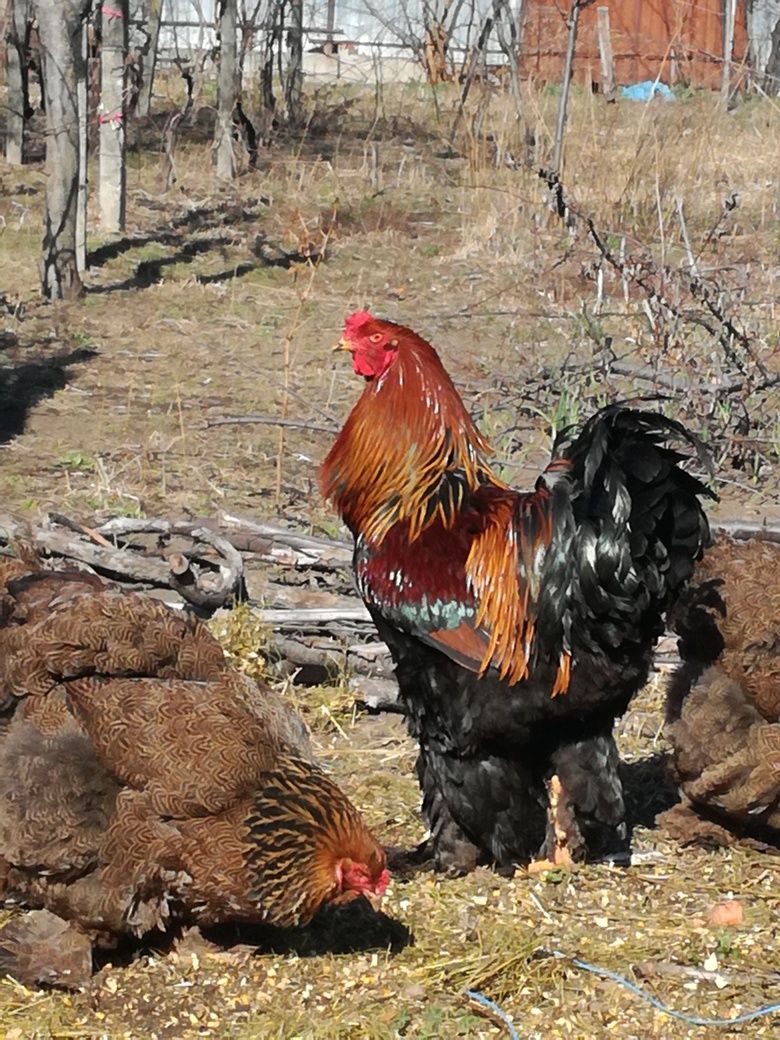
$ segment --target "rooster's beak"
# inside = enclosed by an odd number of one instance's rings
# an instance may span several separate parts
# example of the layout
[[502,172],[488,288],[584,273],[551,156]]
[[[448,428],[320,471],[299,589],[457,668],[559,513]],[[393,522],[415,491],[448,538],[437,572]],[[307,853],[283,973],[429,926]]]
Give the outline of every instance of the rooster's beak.
[[339,351],[351,351],[352,347],[350,343],[344,338],[343,338],[332,348],[332,352],[335,353]]

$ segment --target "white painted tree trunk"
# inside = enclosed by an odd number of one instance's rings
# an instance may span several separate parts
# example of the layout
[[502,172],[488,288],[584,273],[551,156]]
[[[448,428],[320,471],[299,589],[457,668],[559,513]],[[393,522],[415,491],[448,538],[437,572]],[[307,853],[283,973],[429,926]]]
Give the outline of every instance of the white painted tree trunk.
[[232,118],[238,93],[237,64],[237,0],[221,0],[219,25],[220,43],[220,58],[218,88],[218,116],[215,133],[216,157],[216,177],[221,180],[232,180],[235,175],[235,158],[233,144],[233,125]]
[[767,93],[773,96],[780,96],[780,0],[752,0],[747,6],[747,27],[750,56],[756,78]]
[[721,95],[724,101],[728,101],[731,87],[731,70],[733,54],[736,7],[736,0],[725,0],[724,7],[724,30],[723,59],[721,89]]
[[71,298],[80,294],[82,286],[77,266],[76,243],[79,173],[79,129],[78,94],[80,81],[85,79],[86,68],[82,50],[84,0],[33,0],[33,11],[38,21],[45,94],[47,126],[46,147],[46,205],[41,272],[42,293],[48,299]]
[[126,65],[127,46],[128,0],[112,0],[102,7],[101,75],[101,99],[99,109],[99,176],[98,193],[101,230],[111,233],[122,231],[125,225],[126,174],[125,153]]
[[6,32],[6,78],[7,92],[5,157],[8,164],[21,165],[23,161],[24,134],[28,101],[27,80],[27,71],[23,53],[27,22],[30,9],[30,0],[9,0],[6,15],[7,19]]

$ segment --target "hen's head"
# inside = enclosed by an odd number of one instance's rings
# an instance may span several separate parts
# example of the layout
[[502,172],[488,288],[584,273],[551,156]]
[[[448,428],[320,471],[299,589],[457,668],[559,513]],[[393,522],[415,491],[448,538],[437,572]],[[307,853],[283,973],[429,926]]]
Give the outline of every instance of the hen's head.
[[351,351],[353,358],[353,366],[355,373],[369,380],[379,377],[386,371],[396,358],[399,348],[399,326],[391,322],[377,318],[366,311],[357,311],[347,317],[345,321],[343,335],[336,349]]
[[389,883],[390,877],[384,853],[378,845],[364,852],[364,860],[354,860],[348,857],[336,861],[334,873],[335,885],[335,893],[330,901],[338,905],[349,901],[361,895],[365,895],[373,905],[377,906]]

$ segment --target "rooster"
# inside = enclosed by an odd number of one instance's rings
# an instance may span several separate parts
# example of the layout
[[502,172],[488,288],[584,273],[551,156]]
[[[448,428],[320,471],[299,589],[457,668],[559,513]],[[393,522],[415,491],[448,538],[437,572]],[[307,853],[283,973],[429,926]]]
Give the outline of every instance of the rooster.
[[[9,933],[0,932],[0,967],[30,980],[52,981],[57,966],[47,952],[60,945],[66,921],[89,943],[124,934],[137,936],[178,923],[212,925],[229,921],[290,926],[306,924],[325,903],[340,905],[363,894],[375,902],[388,884],[385,854],[348,798],[314,763],[303,723],[278,696],[230,667],[218,643],[201,623],[148,598],[111,589],[95,576],[75,571],[32,571],[18,560],[0,564],[0,892],[5,899],[39,911]],[[84,963],[78,941],[68,963]]]
[[474,424],[432,345],[407,328],[360,311],[347,318],[340,347],[352,353],[354,370],[367,384],[324,462],[320,485],[355,538],[354,563],[358,588],[393,657],[410,733],[420,743],[417,768],[435,868],[460,874],[485,861],[509,870],[535,854],[561,860],[627,838],[613,722],[647,678],[654,645],[664,626],[664,613],[689,578],[708,538],[708,525],[699,500],[709,490],[681,466],[686,456],[665,445],[671,439],[699,449],[698,441],[675,420],[615,405],[599,411],[576,433],[567,430],[556,439],[552,460],[529,493],[511,489],[489,468],[489,445]]
[[668,693],[666,735],[671,743],[673,772],[682,792],[682,802],[658,818],[661,826],[684,843],[730,844],[735,835],[758,836],[780,845],[780,545],[757,539],[742,543],[720,535],[697,567],[694,579],[672,611],[671,623],[680,636],[679,647],[683,662],[673,677]]

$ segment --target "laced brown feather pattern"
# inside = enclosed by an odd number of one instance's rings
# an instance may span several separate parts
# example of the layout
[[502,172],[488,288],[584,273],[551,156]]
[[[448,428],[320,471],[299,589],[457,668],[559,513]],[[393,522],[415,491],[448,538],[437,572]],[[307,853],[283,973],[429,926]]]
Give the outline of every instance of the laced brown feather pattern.
[[737,834],[758,834],[780,846],[780,545],[760,540],[738,541],[721,535],[699,563],[693,582],[673,612],[672,622],[679,635],[683,663],[671,681],[668,698],[666,735],[671,743],[673,768],[684,802],[660,817],[660,822],[684,843],[729,844]]
[[[27,567],[3,563],[0,576],[0,893],[29,908],[44,908],[90,933],[142,934],[176,920],[207,925],[230,921],[264,922],[286,926],[306,923],[323,904],[359,895],[339,878],[342,861],[366,865],[364,891],[381,894],[387,882],[384,853],[351,803],[313,761],[305,726],[278,695],[231,668],[217,642],[201,622],[144,596],[109,588],[97,577],[75,571],[27,573]],[[41,957],[51,947],[41,931]],[[25,931],[32,943],[37,929]]]

